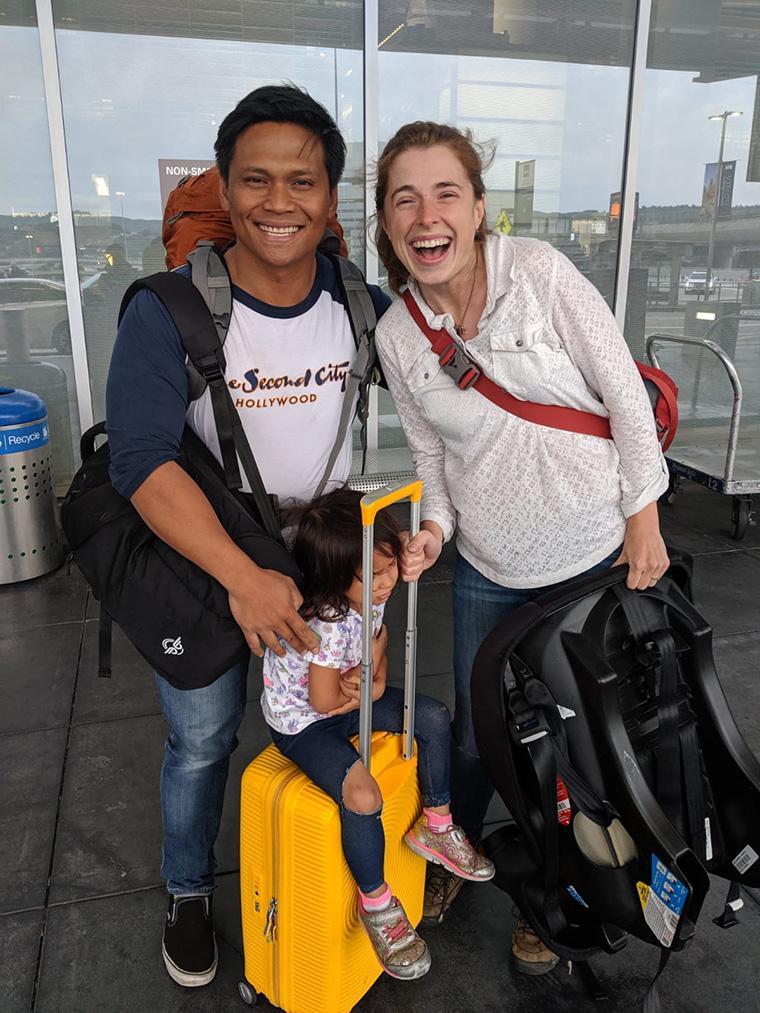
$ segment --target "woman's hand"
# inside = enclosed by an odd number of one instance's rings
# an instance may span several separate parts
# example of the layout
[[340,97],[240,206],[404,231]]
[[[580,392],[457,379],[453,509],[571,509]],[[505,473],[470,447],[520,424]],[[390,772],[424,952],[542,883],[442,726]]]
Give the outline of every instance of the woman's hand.
[[440,555],[443,544],[443,532],[439,525],[432,521],[424,521],[420,531],[414,538],[410,539],[408,532],[402,532],[402,551],[399,563],[402,579],[408,582],[417,580],[423,572],[434,564]]
[[660,533],[657,506],[656,501],[649,504],[642,510],[628,518],[622,552],[613,565],[629,564],[629,573],[626,583],[628,588],[642,590],[654,585],[666,571],[669,565],[669,559],[664,542]]

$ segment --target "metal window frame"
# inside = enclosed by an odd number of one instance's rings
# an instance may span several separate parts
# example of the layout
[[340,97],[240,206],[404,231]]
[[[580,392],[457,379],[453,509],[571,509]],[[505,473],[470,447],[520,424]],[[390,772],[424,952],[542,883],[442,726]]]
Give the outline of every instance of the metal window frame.
[[640,154],[640,137],[649,41],[652,18],[652,0],[638,0],[636,9],[634,45],[631,68],[621,191],[621,211],[617,260],[613,302],[613,310],[619,329],[624,333],[631,262],[636,195]]
[[[365,221],[365,272],[368,283],[377,284],[379,276],[379,262],[376,249],[370,241],[367,226],[370,217],[374,210],[374,189],[371,169],[375,165],[379,152],[379,52],[378,48],[379,28],[379,0],[365,0],[363,8],[364,20],[364,51],[363,55],[365,184],[364,193]],[[377,386],[373,384],[370,388],[368,421],[367,426],[367,445],[369,450],[377,450],[379,442],[379,399]]]
[[93,413],[79,274],[63,113],[60,78],[52,0],[35,0],[36,12],[51,153],[54,188],[56,197],[62,265],[70,333],[78,416],[82,433],[93,425]]

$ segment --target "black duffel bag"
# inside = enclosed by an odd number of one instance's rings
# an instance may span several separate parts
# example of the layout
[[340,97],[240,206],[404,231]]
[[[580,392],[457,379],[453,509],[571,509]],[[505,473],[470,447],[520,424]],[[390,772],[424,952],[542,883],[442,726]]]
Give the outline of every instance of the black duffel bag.
[[[101,670],[109,670],[106,650],[108,616],[115,621],[149,664],[177,688],[190,689],[208,685],[246,655],[247,647],[243,633],[230,612],[227,590],[206,572],[166,544],[151,531],[128,500],[121,496],[110,483],[108,443],[95,449],[95,439],[106,432],[104,422],[87,431],[81,441],[82,463],[61,506],[62,525],[76,562],[100,602],[106,631],[101,638]],[[300,572],[284,545],[266,532],[244,497],[228,489],[222,468],[200,439],[187,427],[182,438],[178,463],[203,491],[229,536],[258,566],[284,573],[300,583]]]

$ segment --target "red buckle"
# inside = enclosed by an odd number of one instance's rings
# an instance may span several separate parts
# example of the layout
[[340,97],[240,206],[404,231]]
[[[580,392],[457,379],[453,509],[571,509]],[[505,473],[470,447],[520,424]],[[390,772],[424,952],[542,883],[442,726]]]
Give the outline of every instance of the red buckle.
[[458,387],[463,390],[466,390],[473,386],[480,376],[480,370],[476,367],[472,366],[463,373],[457,381]]
[[457,350],[457,346],[455,342],[451,341],[442,351],[439,356],[439,361],[442,367],[446,367],[456,356]]
[[478,367],[456,343],[452,340],[440,353],[438,357],[442,368],[454,381],[461,390],[467,390],[477,382],[481,375],[481,371]]

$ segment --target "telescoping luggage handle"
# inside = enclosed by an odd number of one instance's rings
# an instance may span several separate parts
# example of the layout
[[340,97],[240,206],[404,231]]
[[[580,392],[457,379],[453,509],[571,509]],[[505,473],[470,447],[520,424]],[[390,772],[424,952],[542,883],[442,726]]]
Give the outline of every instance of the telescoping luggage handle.
[[[364,496],[360,502],[363,530],[363,556],[362,647],[359,744],[359,751],[365,767],[370,771],[372,723],[373,646],[374,626],[372,614],[372,582],[374,547],[374,522],[378,512],[394,503],[411,499],[410,538],[419,533],[422,484],[420,480],[390,484]],[[404,760],[410,760],[413,755],[415,695],[416,683],[417,596],[418,582],[408,582],[407,624],[405,642],[405,692],[404,715]]]

